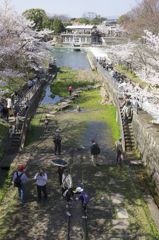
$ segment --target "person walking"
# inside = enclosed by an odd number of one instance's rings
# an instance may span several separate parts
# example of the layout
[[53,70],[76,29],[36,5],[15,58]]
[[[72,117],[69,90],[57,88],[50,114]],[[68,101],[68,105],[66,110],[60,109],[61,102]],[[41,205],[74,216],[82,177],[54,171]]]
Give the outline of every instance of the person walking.
[[4,106],[3,109],[3,115],[7,120],[8,121],[9,112],[7,106]]
[[[86,207],[89,202],[89,198],[87,194],[83,192],[85,191],[80,187],[77,187],[76,189],[77,193],[79,193],[80,194],[78,198],[73,199],[71,200],[77,201],[81,201],[82,205],[82,207],[85,214],[87,211]],[[81,217],[86,219],[87,217],[88,216],[84,215]]]
[[55,152],[55,156],[57,151],[57,149],[60,156],[61,150],[61,142],[62,138],[59,130],[57,128],[56,132],[53,137],[55,146],[55,151],[54,149]]
[[121,144],[122,138],[120,137],[118,141],[115,142],[116,157],[116,163],[117,163],[121,164],[122,162],[123,151],[122,146],[122,142]]
[[69,86],[69,93],[70,97],[72,93],[73,88],[72,90],[72,86]]
[[26,99],[24,102],[25,113],[29,108],[30,106],[30,99],[29,101],[27,96]]
[[20,117],[18,112],[17,115],[15,118],[15,130],[18,131],[19,131],[21,123],[21,115]]
[[29,182],[29,181],[26,175],[23,171],[24,170],[24,166],[20,166],[19,169],[19,171],[14,173],[13,178],[13,182],[12,180],[13,186],[13,188],[18,187],[19,196],[20,200],[20,204],[23,204],[24,202],[25,185],[25,183]]
[[62,191],[62,196],[67,189],[73,188],[73,184],[71,175],[69,173],[68,175],[68,171],[66,168],[63,172],[62,177],[62,185],[61,183]]
[[19,114],[20,112],[20,107],[17,102],[19,101],[17,100],[14,101],[14,107],[13,105],[14,111],[14,115],[16,118],[18,112]]
[[47,179],[48,181],[47,175],[48,174],[44,173],[43,169],[40,169],[38,174],[37,172],[34,177],[34,181],[35,180],[37,181],[37,185],[38,199],[40,202],[41,198],[41,191],[43,191],[44,195],[44,199],[47,200],[47,196],[46,185]]
[[7,105],[9,117],[10,116],[14,114],[11,112],[13,112],[12,109],[13,105],[11,97],[10,96],[7,100]]
[[128,103],[126,102],[121,112],[122,114],[123,112],[124,118],[124,123],[127,124],[128,122]]
[[47,116],[45,116],[45,121],[44,122],[46,131],[48,131],[48,127],[49,119],[48,121]]
[[10,126],[9,131],[9,138],[11,138],[14,133],[14,130],[12,126]]
[[100,152],[100,150],[97,143],[96,144],[95,140],[92,140],[91,153],[90,155],[92,156],[92,161],[94,166],[96,167],[96,164],[98,166],[99,165],[98,162],[98,155]]

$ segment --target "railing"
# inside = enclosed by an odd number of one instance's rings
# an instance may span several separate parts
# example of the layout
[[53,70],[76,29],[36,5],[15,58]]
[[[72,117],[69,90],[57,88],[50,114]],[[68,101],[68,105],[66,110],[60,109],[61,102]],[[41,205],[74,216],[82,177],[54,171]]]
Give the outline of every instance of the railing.
[[20,138],[21,140],[25,129],[25,126],[27,121],[29,109],[28,107],[26,114],[25,112],[25,118],[23,123],[22,130],[20,136]]
[[105,70],[97,61],[97,67],[101,70],[104,75],[113,86],[114,86],[116,91],[114,91],[113,95],[113,99],[117,108],[118,120],[120,130],[121,138],[122,136],[122,141],[123,151],[125,151],[125,140],[123,126],[122,119],[120,111],[120,104],[118,95],[118,91],[117,93],[119,84],[113,77],[111,77],[107,70]]
[[115,93],[116,97],[116,104],[118,115],[118,121],[120,130],[120,134],[122,138],[122,143],[124,153],[125,151],[125,139],[123,127],[122,119],[121,115],[120,104],[119,100],[118,95],[119,94]]
[[97,66],[103,73],[106,77],[116,89],[117,91],[118,89],[119,83],[112,77],[111,76],[108,72],[109,71],[105,70],[97,61]]

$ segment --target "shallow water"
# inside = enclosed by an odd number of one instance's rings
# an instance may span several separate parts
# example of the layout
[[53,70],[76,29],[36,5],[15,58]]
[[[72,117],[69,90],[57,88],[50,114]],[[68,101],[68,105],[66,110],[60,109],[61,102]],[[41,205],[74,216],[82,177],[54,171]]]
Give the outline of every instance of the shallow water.
[[81,49],[81,51],[73,51],[73,48],[54,48],[54,51],[52,51],[52,56],[56,59],[57,67],[60,68],[65,67],[69,67],[75,70],[79,70],[79,68],[81,68],[88,71],[91,71],[91,69],[88,61],[86,56],[87,54],[87,50],[85,49]]
[[[91,69],[88,61],[86,56],[87,54],[87,53],[86,49],[82,49],[82,50],[77,52],[72,50],[74,49],[72,48],[55,48],[53,52],[52,50],[52,56],[56,59],[57,67],[69,67],[75,70],[79,70],[79,68],[81,68],[88,71],[91,71]],[[50,90],[50,85],[45,85],[44,90],[45,88],[46,94],[41,103],[41,105],[48,106],[46,107],[51,108],[60,101],[64,97],[59,97],[57,94],[54,99],[48,96],[52,94],[52,93]],[[59,74],[59,72],[56,73]]]
[[62,97],[60,97],[57,95],[56,94],[54,98],[49,97],[50,94],[51,96],[52,92],[50,90],[50,85],[45,85],[44,88],[46,92],[45,96],[42,101],[41,104],[41,105],[48,106],[46,107],[51,108],[56,104],[62,99],[64,98]]

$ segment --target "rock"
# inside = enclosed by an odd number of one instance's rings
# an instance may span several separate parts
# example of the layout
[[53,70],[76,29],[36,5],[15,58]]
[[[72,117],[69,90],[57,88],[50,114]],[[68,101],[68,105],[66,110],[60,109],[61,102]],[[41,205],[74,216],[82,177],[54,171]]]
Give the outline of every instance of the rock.
[[98,172],[97,173],[96,171],[95,176],[102,177],[103,175],[101,171]]
[[77,111],[81,111],[80,106],[77,106]]

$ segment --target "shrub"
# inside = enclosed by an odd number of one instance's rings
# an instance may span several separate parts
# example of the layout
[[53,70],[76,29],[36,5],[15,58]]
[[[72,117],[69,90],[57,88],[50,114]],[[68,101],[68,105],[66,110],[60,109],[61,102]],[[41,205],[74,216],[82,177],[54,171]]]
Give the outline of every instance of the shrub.
[[127,70],[126,66],[124,65],[122,65],[121,68],[121,70]]

